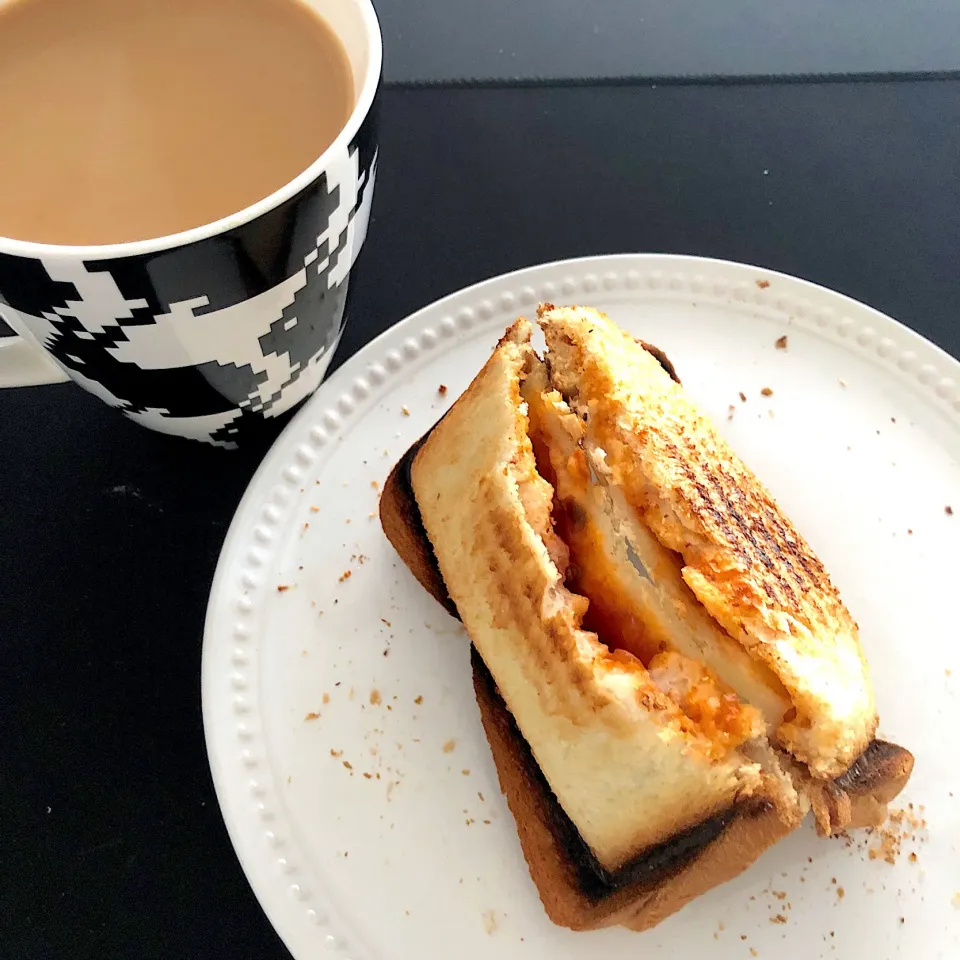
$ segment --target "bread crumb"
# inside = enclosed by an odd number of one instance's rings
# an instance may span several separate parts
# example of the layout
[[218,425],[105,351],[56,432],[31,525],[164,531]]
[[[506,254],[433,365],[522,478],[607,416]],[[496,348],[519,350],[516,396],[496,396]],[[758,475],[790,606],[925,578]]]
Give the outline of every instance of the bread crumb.
[[781,912],[770,918],[770,922],[774,924],[787,924],[787,918]]
[[774,897],[781,901],[785,900],[787,895],[785,891],[771,891]]
[[911,863],[915,863],[919,860],[916,852],[911,852],[908,858]]
[[448,387],[444,384],[440,384],[438,388],[438,392],[441,396],[445,396],[448,391]]
[[498,925],[496,915],[494,910],[484,911],[483,918],[484,929],[487,935],[492,935],[496,932]]
[[[913,814],[914,805],[909,803],[906,810],[892,810],[886,822],[870,831],[873,836],[877,837],[879,842],[868,850],[869,860],[881,859],[892,866],[900,854],[904,839],[917,840],[916,831],[926,829],[926,820]],[[909,859],[916,863],[916,853],[911,853]],[[923,813],[923,807],[920,807],[918,812]]]
[[309,721],[315,720],[320,718],[320,714],[317,712],[310,712],[305,715],[304,720]]
[[352,765],[349,761],[345,760],[341,762],[345,769],[351,770],[353,769]]
[[745,934],[741,934],[740,937],[741,941],[746,941],[747,939],[747,935]]
[[468,776],[471,772],[470,769],[466,768],[461,770],[461,774],[464,776]]
[[948,678],[952,676],[952,670],[948,668],[945,668],[944,672],[946,677],[948,677]]
[[912,528],[908,528],[907,532],[909,536],[910,535],[913,535],[913,530]]
[[410,416],[410,412],[407,406],[403,405],[402,407],[401,405],[401,412],[403,416]]
[[329,693],[325,692],[322,696],[322,702],[323,704],[327,704],[330,702],[330,698]]
[[418,705],[422,704],[423,702],[423,697],[424,696],[420,695],[414,699],[414,703]]
[[452,753],[456,746],[456,740],[452,739],[443,744],[442,749],[444,753]]
[[380,705],[382,700],[380,692],[376,689],[373,689],[370,694],[369,699],[370,704],[375,706]]
[[379,490],[379,484],[377,480],[372,480],[371,483],[371,487],[375,490]]
[[754,282],[756,282],[757,287],[761,289],[765,289],[769,288],[770,284],[771,283],[767,280],[762,279],[758,279]]
[[723,931],[725,930],[725,925],[721,920],[718,924],[718,930],[722,932]]
[[758,953],[756,949],[752,947],[750,949],[750,953],[752,957],[757,957]]
[[[960,910],[960,891],[957,891],[953,896],[951,901],[953,908]],[[903,920],[901,917],[901,923]]]
[[276,586],[277,592],[283,593],[290,589],[289,585],[281,584]]
[[745,393],[743,391],[739,391],[739,397],[741,401],[745,403],[747,401],[747,397]]
[[838,382],[841,388],[846,388],[847,384],[847,383],[844,379],[840,378]]
[[310,509],[310,511],[314,513],[318,513],[320,510],[319,506],[311,505],[309,509]]
[[954,512],[952,506],[948,505],[944,508],[945,515],[952,516]]
[[331,757],[336,758],[341,758],[343,751],[341,750],[336,750],[331,748],[330,753]]
[[732,421],[734,416],[735,406],[731,405],[728,408],[727,420]]
[[838,899],[842,900],[845,896],[845,890],[843,886],[838,886],[837,891],[837,895]]
[[788,343],[788,339],[787,335],[783,335],[776,340],[775,345],[776,349],[784,350],[787,349]]
[[761,395],[765,397],[769,397],[773,395],[773,390],[769,387],[764,386],[760,391]]
[[342,583],[348,579],[352,576],[352,571],[348,569],[343,572],[339,578],[339,582]]

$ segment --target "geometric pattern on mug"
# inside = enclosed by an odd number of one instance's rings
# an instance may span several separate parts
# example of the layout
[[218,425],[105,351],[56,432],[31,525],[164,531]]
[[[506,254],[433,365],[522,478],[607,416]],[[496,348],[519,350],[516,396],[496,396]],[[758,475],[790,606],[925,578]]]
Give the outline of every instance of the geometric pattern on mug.
[[[170,303],[165,313],[151,313],[144,298],[127,298],[103,261],[90,270],[80,261],[40,258],[50,280],[72,286],[75,295],[34,315],[20,315],[23,321],[84,387],[131,418],[161,432],[185,435],[232,448],[244,410],[265,417],[277,416],[303,399],[319,384],[341,331],[349,271],[363,242],[369,218],[377,161],[375,153],[368,171],[359,170],[359,150],[349,149],[325,170],[326,190],[333,205],[301,268],[280,283],[254,297],[211,311],[205,295]],[[176,397],[179,383],[196,397],[198,381],[204,381],[211,394],[203,410],[151,405],[152,395]]]

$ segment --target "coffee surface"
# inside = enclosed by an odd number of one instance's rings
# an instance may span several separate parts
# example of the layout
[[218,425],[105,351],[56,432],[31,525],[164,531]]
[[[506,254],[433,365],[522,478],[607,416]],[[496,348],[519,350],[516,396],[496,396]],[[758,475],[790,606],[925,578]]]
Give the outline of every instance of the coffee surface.
[[0,236],[53,244],[103,244],[155,238],[199,226],[238,211],[272,193],[314,162],[344,127],[354,104],[353,80],[346,52],[328,25],[301,0],[8,0],[0,4],[0,129],[4,140],[0,167]]

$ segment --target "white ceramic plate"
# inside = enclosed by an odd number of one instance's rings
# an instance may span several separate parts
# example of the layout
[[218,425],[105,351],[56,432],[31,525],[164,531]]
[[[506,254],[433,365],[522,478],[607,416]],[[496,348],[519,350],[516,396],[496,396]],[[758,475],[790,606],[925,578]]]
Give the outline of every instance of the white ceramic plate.
[[[391,960],[511,960],[711,956],[718,958],[944,958],[960,956],[960,774],[955,737],[960,725],[960,656],[956,615],[960,545],[960,365],[923,339],[864,305],[799,280],[742,265],[670,256],[619,256],[549,264],[489,281],[428,306],[368,345],[326,382],[278,440],[243,498],[223,550],[209,606],[203,657],[203,707],[210,760],[223,814],[244,869],[267,914],[297,960],[318,957]],[[378,489],[395,461],[463,391],[509,322],[540,300],[593,304],[670,355],[688,389],[702,402],[818,551],[860,623],[881,710],[881,733],[915,751],[916,773],[900,803],[928,826],[907,829],[894,864],[869,857],[880,836],[821,841],[806,827],[773,849],[741,877],[698,900],[651,932],[570,933],[548,923],[527,872],[479,723],[471,686],[467,637],[407,573],[382,535],[376,516]]]

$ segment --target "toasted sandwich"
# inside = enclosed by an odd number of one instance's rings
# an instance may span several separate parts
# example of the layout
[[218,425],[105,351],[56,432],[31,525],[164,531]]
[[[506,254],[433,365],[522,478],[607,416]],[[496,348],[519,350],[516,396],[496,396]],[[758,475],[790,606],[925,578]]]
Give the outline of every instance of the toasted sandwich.
[[532,324],[517,320],[464,394],[393,470],[381,499],[381,520],[387,536],[420,582],[464,624],[473,644],[474,686],[485,731],[534,882],[551,920],[576,930],[618,924],[643,930],[742,870],[813,811],[822,834],[878,823],[910,775],[914,758],[901,747],[874,739],[878,717],[857,627],[811,548],[682,387],[669,360],[658,349],[632,338],[597,310],[543,306],[537,311],[547,348],[542,360],[531,344]]

